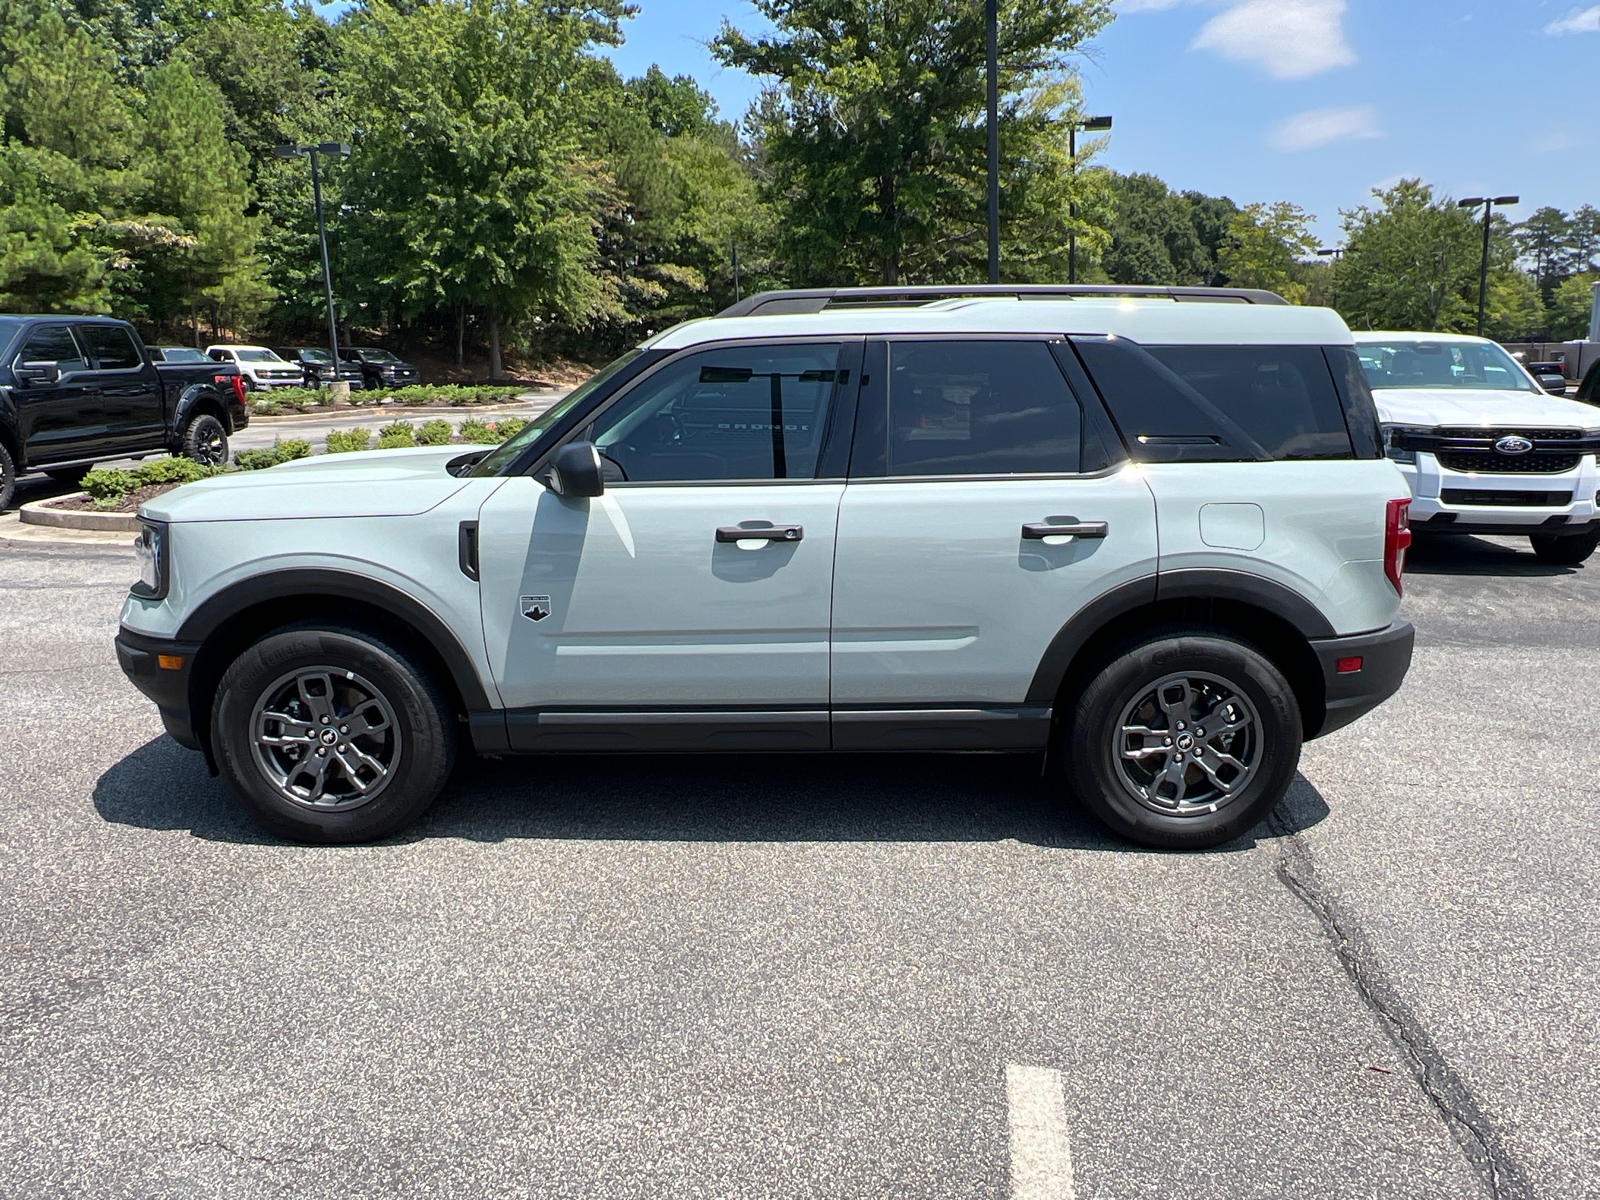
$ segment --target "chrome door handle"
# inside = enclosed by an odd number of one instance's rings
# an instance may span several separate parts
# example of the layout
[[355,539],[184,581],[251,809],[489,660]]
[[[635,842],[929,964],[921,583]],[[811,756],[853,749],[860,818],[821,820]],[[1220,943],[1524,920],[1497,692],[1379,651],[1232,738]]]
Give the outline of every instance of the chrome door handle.
[[1038,540],[1058,536],[1073,536],[1088,539],[1104,539],[1108,532],[1108,523],[1103,521],[1095,522],[1079,522],[1067,517],[1064,523],[1055,524],[1046,522],[1026,523],[1022,526],[1022,535],[1024,539]]
[[733,543],[744,540],[761,540],[787,542],[796,542],[803,539],[803,527],[799,525],[777,525],[750,528],[735,526],[717,527],[715,538],[717,543]]

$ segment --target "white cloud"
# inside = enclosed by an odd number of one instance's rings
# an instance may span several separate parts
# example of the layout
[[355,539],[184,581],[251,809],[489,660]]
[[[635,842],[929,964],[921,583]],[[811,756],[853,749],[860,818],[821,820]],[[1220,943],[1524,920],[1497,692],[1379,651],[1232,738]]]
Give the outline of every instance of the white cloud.
[[1586,9],[1573,8],[1564,16],[1548,24],[1543,31],[1554,36],[1593,32],[1600,32],[1600,4]]
[[1214,50],[1228,58],[1261,63],[1272,76],[1282,79],[1302,78],[1357,61],[1343,34],[1342,21],[1346,0],[1245,0],[1208,21],[1195,39],[1193,48]]
[[1197,0],[1122,0],[1117,6],[1119,12],[1126,13],[1166,10],[1184,4],[1197,2]]
[[1300,113],[1285,120],[1273,128],[1268,137],[1269,144],[1280,151],[1291,152],[1317,148],[1338,141],[1380,138],[1384,135],[1378,124],[1376,112],[1370,104],[1355,107],[1322,109]]

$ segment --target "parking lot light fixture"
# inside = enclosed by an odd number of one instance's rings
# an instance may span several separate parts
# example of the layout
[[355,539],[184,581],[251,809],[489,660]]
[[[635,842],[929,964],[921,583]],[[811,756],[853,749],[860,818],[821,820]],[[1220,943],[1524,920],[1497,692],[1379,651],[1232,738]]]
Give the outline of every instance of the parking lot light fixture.
[[327,244],[318,159],[319,155],[343,159],[351,156],[352,148],[348,143],[326,142],[314,145],[289,145],[274,147],[274,155],[286,159],[309,159],[310,163],[322,267],[333,374],[329,384],[331,389],[339,386],[340,359],[334,298],[331,283],[331,271]]
[[1480,287],[1477,322],[1477,336],[1484,336],[1486,308],[1487,281],[1492,211],[1495,205],[1506,206],[1518,204],[1520,200],[1519,196],[1508,195],[1496,197],[1473,197],[1460,200],[1456,204],[1461,208],[1474,208],[1480,205],[1484,206],[1481,259],[1480,264]]

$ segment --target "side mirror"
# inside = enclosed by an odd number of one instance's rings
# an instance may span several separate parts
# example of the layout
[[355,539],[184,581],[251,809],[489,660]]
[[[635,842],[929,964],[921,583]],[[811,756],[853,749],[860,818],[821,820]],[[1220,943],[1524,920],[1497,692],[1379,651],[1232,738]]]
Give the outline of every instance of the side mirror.
[[594,445],[588,442],[575,442],[564,446],[556,455],[549,478],[551,490],[564,497],[598,497],[604,493],[604,481],[599,453]]
[[1565,395],[1567,381],[1563,376],[1555,375],[1542,375],[1537,378],[1546,392],[1555,395]]
[[35,361],[18,364],[13,371],[19,381],[27,383],[55,383],[59,381],[60,373],[57,363],[50,361]]

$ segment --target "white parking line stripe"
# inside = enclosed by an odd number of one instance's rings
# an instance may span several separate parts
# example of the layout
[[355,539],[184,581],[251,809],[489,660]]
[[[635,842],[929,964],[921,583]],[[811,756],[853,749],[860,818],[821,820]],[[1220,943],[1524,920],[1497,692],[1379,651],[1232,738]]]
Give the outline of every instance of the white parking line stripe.
[[1006,1079],[1010,1126],[1011,1200],[1074,1200],[1073,1172],[1065,1109],[1064,1082],[1060,1072],[1050,1068],[1007,1064]]

